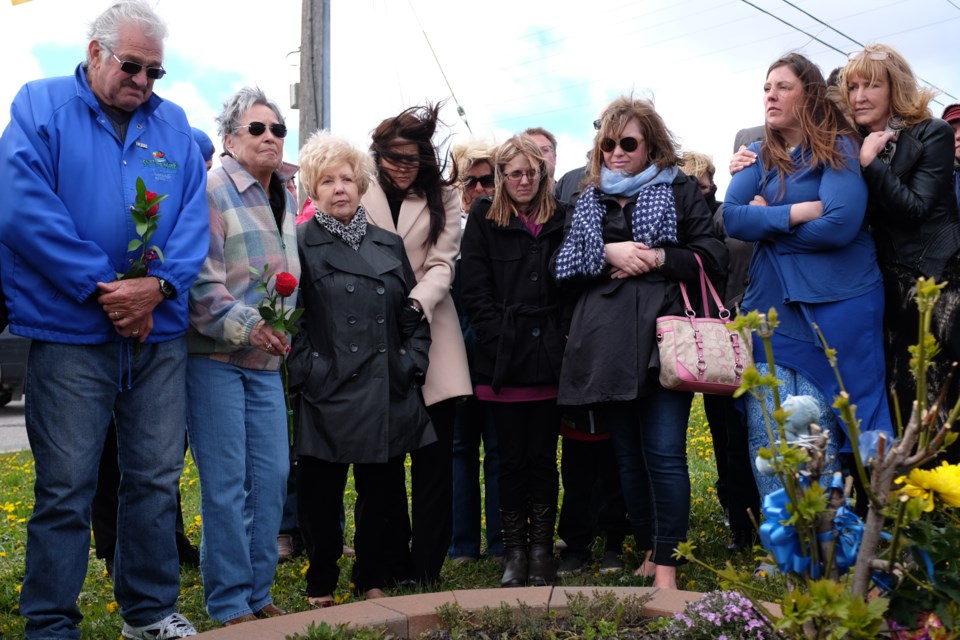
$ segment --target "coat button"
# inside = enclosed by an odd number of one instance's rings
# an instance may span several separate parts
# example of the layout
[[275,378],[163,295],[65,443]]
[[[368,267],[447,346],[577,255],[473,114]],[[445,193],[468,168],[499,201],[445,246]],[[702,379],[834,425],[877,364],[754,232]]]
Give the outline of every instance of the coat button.
[[531,272],[529,277],[531,281],[536,281],[540,278],[538,272]]
[[315,359],[319,357],[319,353],[315,351],[311,353],[312,358],[316,358]]
[[385,293],[385,288],[381,285],[379,286],[377,286],[376,290],[377,294],[382,295]]
[[399,354],[402,355],[406,355],[406,353],[407,353],[405,348],[400,348],[399,350]]
[[356,317],[351,315],[352,316],[348,316],[347,320],[348,324],[352,325],[356,324],[357,320],[357,318]]
[[531,246],[531,253],[535,253],[534,254],[539,252],[539,246],[535,244]]
[[532,329],[531,333],[533,337],[539,337],[541,333],[540,329],[536,327]]
[[378,345],[377,349],[379,353],[384,353],[386,350],[386,346],[382,343]]
[[376,317],[376,322],[379,324],[383,324],[385,321],[385,319],[383,315],[379,315],[379,313]]
[[354,292],[355,288],[354,283],[350,283],[345,286],[347,292],[352,293]]
[[359,375],[358,373],[354,373],[351,375],[351,379],[355,379],[359,377]]
[[350,343],[349,348],[350,351],[355,353],[356,352],[357,352],[359,348],[357,344],[353,343]]

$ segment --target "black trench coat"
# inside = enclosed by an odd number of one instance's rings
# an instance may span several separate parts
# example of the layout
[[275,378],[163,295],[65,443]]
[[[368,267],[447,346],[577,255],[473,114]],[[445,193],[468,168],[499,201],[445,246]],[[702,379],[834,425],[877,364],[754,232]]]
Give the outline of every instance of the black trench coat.
[[298,419],[295,435],[295,454],[341,463],[381,463],[437,440],[419,391],[428,364],[429,324],[421,320],[406,338],[399,323],[410,291],[416,282],[400,237],[370,224],[357,252],[311,219],[298,229],[298,245],[302,271],[299,305],[305,309],[288,361],[291,387],[299,392]]

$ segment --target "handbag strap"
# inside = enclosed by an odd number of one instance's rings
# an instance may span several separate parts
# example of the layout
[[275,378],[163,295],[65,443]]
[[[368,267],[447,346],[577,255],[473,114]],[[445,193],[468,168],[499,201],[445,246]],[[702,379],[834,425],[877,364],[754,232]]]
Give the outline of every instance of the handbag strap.
[[[710,317],[709,304],[707,294],[708,290],[718,310],[718,317],[725,320],[730,318],[730,312],[724,307],[721,300],[712,283],[706,273],[699,255],[694,252],[694,257],[697,262],[699,270],[703,309],[704,317]],[[684,302],[685,312],[688,317],[697,317],[693,309],[689,299],[686,287],[683,281],[679,281],[679,285]]]

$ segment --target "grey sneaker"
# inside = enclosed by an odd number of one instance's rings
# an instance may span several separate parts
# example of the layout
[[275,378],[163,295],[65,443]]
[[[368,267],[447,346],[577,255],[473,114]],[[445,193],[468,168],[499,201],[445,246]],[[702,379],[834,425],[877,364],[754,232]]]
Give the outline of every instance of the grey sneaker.
[[122,637],[131,640],[165,640],[188,637],[197,635],[197,631],[189,621],[179,613],[175,612],[163,619],[150,625],[139,627],[135,627],[125,623],[122,629]]

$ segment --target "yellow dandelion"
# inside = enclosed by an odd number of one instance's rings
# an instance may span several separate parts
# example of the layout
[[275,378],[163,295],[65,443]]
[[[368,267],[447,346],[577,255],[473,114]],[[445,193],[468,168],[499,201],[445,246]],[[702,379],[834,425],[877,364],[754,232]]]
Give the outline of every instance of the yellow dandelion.
[[11,503],[7,502],[3,505],[2,509],[7,512],[12,512],[15,510],[15,506]]
[[115,601],[110,601],[106,606],[106,611],[111,614],[115,613],[118,609],[119,604]]
[[22,588],[22,584],[17,584],[15,588],[16,592],[19,593],[21,592]]

